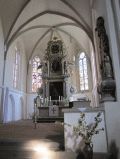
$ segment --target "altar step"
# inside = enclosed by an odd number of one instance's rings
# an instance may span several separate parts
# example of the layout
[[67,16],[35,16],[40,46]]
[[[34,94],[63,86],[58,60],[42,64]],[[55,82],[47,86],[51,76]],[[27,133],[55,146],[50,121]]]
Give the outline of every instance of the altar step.
[[38,117],[37,120],[37,122],[56,122],[57,121],[64,122],[64,117]]

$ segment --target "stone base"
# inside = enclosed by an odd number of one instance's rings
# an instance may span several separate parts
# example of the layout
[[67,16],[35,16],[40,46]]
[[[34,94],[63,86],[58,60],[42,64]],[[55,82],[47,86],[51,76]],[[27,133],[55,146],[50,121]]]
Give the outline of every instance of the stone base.
[[90,101],[73,101],[73,108],[78,108],[83,107],[81,108],[86,107],[90,107]]
[[104,79],[101,83],[100,87],[101,101],[101,102],[110,101],[115,101],[116,100],[115,95],[115,80],[110,78],[106,79]]
[[104,97],[102,97],[100,102],[101,102],[112,101],[110,102],[117,100],[115,98],[110,95],[104,95]]

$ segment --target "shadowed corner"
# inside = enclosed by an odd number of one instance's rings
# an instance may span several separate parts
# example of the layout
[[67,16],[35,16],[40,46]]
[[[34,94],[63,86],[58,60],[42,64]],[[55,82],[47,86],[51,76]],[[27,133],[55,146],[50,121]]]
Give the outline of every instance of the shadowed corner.
[[113,140],[112,140],[110,145],[109,148],[109,155],[108,159],[118,159],[118,155],[119,151],[118,147],[116,146],[116,142]]
[[57,147],[56,151],[65,151],[64,142],[64,134],[58,134],[54,135],[49,135],[45,138],[48,139],[54,142],[58,143],[58,149]]
[[85,159],[85,157],[83,153],[83,152],[80,151],[77,156],[76,159]]

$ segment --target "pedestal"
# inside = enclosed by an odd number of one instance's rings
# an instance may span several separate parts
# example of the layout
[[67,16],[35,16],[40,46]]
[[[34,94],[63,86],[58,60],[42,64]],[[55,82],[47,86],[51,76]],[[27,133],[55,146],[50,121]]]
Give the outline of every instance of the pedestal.
[[107,79],[106,79],[101,82],[101,87],[100,85],[101,89],[100,87],[101,91],[100,89],[101,97],[101,102],[108,101],[115,101],[116,100],[115,95],[115,81],[113,79],[109,78]]

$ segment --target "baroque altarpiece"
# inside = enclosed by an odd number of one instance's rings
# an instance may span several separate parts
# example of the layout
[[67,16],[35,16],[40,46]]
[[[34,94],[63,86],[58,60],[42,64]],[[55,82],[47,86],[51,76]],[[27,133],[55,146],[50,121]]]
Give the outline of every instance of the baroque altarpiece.
[[57,102],[66,98],[66,79],[68,76],[67,72],[66,59],[65,51],[63,43],[58,37],[53,37],[53,39],[49,41],[47,47],[46,52],[44,58],[45,63],[44,64],[42,69],[43,87],[43,96],[44,102],[47,100],[54,102],[51,104],[57,104]]

